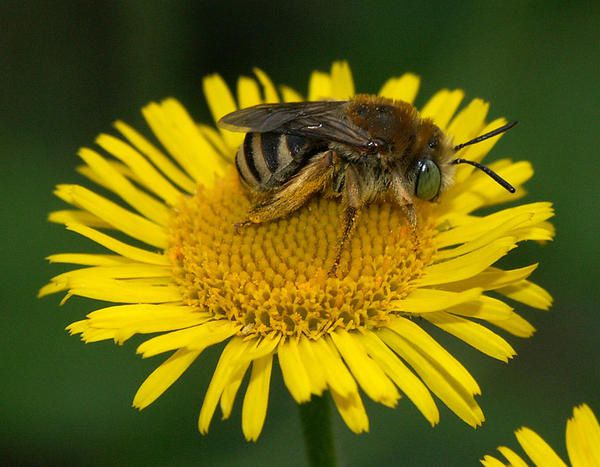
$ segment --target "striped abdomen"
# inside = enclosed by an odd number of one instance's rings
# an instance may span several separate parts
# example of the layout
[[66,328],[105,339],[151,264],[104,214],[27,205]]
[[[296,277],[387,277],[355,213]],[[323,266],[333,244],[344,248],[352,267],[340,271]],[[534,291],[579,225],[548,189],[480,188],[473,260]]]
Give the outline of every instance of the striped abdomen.
[[303,137],[267,132],[265,133],[247,133],[244,140],[236,155],[236,167],[242,181],[252,190],[263,191],[279,187],[297,173],[310,157],[324,148],[323,144]]

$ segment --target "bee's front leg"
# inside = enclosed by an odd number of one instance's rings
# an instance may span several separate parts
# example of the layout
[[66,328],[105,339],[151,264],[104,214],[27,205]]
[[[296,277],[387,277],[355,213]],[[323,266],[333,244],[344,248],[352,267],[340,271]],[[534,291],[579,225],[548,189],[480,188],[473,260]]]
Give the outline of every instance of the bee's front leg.
[[410,226],[414,249],[418,249],[419,243],[419,238],[417,230],[418,219],[415,207],[412,201],[412,197],[409,195],[407,190],[403,187],[401,183],[397,182],[392,184],[392,188],[391,193],[395,201],[395,203],[401,207],[407,219]]

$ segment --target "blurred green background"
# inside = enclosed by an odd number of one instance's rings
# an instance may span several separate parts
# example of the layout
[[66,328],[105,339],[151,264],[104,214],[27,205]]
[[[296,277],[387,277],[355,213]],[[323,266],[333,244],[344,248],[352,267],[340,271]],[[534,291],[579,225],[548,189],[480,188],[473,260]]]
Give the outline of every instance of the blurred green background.
[[537,175],[528,185],[528,201],[552,200],[556,206],[557,241],[548,245],[527,244],[513,254],[507,265],[541,264],[533,279],[551,291],[556,301],[551,313],[518,308],[539,330],[531,340],[510,339],[520,355],[508,366],[494,361],[445,335],[439,338],[472,372],[484,390],[479,400],[489,420],[475,432],[441,405],[442,421],[433,430],[408,401],[402,400],[395,411],[367,402],[372,432],[356,437],[334,415],[339,457],[344,465],[470,465],[502,443],[517,447],[511,431],[524,423],[540,432],[564,456],[564,426],[573,406],[586,400],[600,416],[599,231],[600,127],[600,2],[423,2],[262,1],[148,2],[140,0],[113,2],[0,2],[0,127],[2,250],[2,319],[0,399],[0,463],[12,465],[306,465],[297,409],[275,370],[266,426],[257,444],[246,443],[241,433],[239,400],[231,421],[214,420],[208,437],[196,432],[197,416],[219,349],[208,352],[164,396],[142,413],[130,408],[134,392],[159,359],[142,360],[135,355],[136,338],[120,349],[108,342],[87,346],[64,332],[64,327],[97,306],[75,299],[59,309],[57,296],[36,300],[36,290],[61,268],[47,265],[42,258],[54,252],[85,251],[90,244],[46,221],[47,212],[64,206],[51,193],[55,183],[81,181],[74,171],[77,147],[88,145],[118,117],[144,129],[139,110],[146,102],[172,96],[179,98],[196,118],[207,121],[208,113],[201,91],[201,76],[220,71],[230,84],[259,65],[276,81],[304,90],[312,69],[328,69],[332,60],[342,58],[350,61],[359,91],[375,92],[386,78],[411,70],[424,77],[419,103],[440,87],[462,87],[470,98],[480,96],[492,102],[491,117],[504,116],[522,122],[495,149],[489,159],[506,156],[533,161]]

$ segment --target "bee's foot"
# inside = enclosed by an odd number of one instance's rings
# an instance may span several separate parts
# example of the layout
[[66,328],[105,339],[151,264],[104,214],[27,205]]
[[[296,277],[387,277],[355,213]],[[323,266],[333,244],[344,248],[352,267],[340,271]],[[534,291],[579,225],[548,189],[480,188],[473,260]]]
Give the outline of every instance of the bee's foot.
[[241,229],[242,229],[247,226],[252,224],[252,222],[248,220],[245,221],[237,223],[234,224],[234,228],[235,234],[240,234]]
[[337,271],[339,267],[339,261],[336,261],[331,268],[328,274],[328,276],[333,278],[337,277]]

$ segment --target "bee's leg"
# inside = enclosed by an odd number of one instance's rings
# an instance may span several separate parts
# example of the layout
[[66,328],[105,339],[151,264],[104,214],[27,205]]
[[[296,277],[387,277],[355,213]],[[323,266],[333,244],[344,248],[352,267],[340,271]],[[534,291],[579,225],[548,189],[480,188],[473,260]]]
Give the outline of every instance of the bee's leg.
[[331,276],[336,276],[339,266],[344,248],[352,233],[353,228],[359,215],[362,204],[360,193],[360,186],[358,180],[358,176],[352,167],[347,167],[345,174],[344,204],[346,207],[344,213],[344,226],[341,238],[337,246],[336,256],[332,267],[328,274]]
[[239,234],[241,230],[242,229],[252,224],[252,222],[247,220],[246,221],[238,222],[234,224],[234,228],[235,234]]
[[402,208],[405,214],[413,232],[416,231],[417,219],[416,212],[413,204],[403,204]]
[[359,214],[358,208],[348,206],[345,211],[344,216],[344,229],[340,240],[337,246],[337,251],[335,259],[331,269],[328,274],[331,276],[336,276],[337,272],[341,259],[344,247],[350,236],[352,232],[354,226]]
[[335,156],[332,150],[318,155],[285,184],[266,199],[253,206],[249,212],[247,220],[236,224],[236,229],[253,224],[258,224],[274,220],[285,216],[295,211],[305,204],[312,195],[322,190],[327,184],[331,177]]
[[415,208],[411,200],[412,198],[401,184],[396,182],[392,184],[391,193],[397,205],[400,206],[405,214],[411,229],[411,233],[413,242],[413,246],[415,250],[419,247],[419,239],[417,231],[417,226],[418,220]]
[[418,250],[419,244],[419,238],[417,230],[417,216],[416,211],[413,204],[406,204],[402,206],[411,228],[411,234],[413,242],[413,247],[415,251]]

